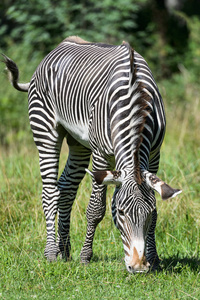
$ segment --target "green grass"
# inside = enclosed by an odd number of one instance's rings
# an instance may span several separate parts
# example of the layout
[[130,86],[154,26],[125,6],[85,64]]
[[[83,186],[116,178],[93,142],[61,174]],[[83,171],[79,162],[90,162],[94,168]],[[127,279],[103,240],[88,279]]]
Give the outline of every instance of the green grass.
[[[181,109],[176,106],[167,109],[168,124],[166,138],[163,144],[159,176],[174,187],[181,188],[184,192],[176,198],[168,201],[162,201],[157,194],[158,219],[156,231],[157,250],[162,261],[162,270],[154,273],[130,275],[126,270],[123,260],[124,253],[121,238],[111,219],[110,201],[113,189],[109,187],[107,211],[104,219],[97,229],[94,242],[94,255],[91,262],[88,266],[81,265],[79,255],[84,241],[86,230],[86,219],[85,214],[91,190],[91,179],[87,174],[80,187],[76,201],[73,206],[71,232],[72,248],[72,261],[66,263],[58,259],[57,263],[48,263],[43,256],[46,236],[44,219],[41,201],[42,186],[39,172],[38,155],[34,144],[27,146],[25,142],[17,146],[14,142],[7,152],[1,148],[0,157],[0,287],[0,299],[142,299],[200,299],[200,243],[199,239],[200,217],[199,187],[200,175],[200,144],[199,133],[200,123],[198,102],[196,107],[188,104],[187,109]],[[61,169],[63,168],[67,155],[66,147],[63,148],[61,160]]]

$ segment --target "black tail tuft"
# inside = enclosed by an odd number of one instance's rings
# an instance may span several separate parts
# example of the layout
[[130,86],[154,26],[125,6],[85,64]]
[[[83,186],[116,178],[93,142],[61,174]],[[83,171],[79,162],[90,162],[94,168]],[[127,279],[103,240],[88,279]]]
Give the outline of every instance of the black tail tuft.
[[25,83],[25,84],[18,83],[19,75],[19,71],[17,66],[15,62],[13,61],[8,57],[4,54],[0,54],[3,56],[4,60],[1,60],[1,62],[5,63],[6,67],[6,69],[9,75],[9,79],[14,88],[18,90],[23,92],[27,92],[29,87],[29,83]]

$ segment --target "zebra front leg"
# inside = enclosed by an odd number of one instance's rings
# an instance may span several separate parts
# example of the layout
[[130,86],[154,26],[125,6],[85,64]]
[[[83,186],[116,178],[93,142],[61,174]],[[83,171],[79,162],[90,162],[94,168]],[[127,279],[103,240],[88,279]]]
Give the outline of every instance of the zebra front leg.
[[67,162],[64,170],[60,178],[58,183],[58,187],[60,191],[60,196],[58,208],[58,236],[57,240],[58,250],[62,258],[67,260],[70,256],[70,251],[71,247],[70,242],[70,219],[72,207],[77,191],[79,185],[85,174],[85,168],[87,168],[89,164],[91,152],[90,150],[81,145],[70,136],[68,136],[69,154]]
[[[151,226],[150,226],[146,240],[146,258],[147,260],[150,264],[150,268],[151,270],[155,270],[159,268],[160,262],[157,252],[156,245],[155,236],[155,232],[157,220],[157,209],[155,208],[152,213],[152,219]],[[158,170],[160,157],[160,151],[156,152],[149,162],[149,172],[156,174]],[[154,192],[151,188],[150,193],[154,193],[154,197],[155,197],[155,193]],[[144,166],[145,171],[146,170],[148,170],[148,166]],[[155,200],[155,206],[156,204],[156,198]]]
[[93,182],[93,187],[91,197],[88,205],[86,214],[87,220],[87,229],[86,238],[83,246],[81,252],[81,262],[84,263],[89,263],[93,254],[92,248],[93,240],[96,228],[103,218],[105,214],[106,208],[106,193],[107,187],[104,185],[99,185],[98,186],[96,182]]
[[146,258],[150,265],[151,270],[155,270],[159,268],[160,261],[158,256],[156,248],[155,235],[155,231],[157,219],[157,210],[155,209],[152,213],[152,220],[150,228],[148,232],[148,233],[146,241]]

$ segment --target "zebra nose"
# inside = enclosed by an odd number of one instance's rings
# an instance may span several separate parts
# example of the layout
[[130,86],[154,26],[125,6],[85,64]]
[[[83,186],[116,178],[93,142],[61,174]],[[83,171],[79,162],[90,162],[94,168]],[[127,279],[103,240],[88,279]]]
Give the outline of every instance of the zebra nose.
[[128,272],[131,273],[141,273],[148,272],[149,270],[150,264],[147,262],[143,264],[138,264],[133,266],[129,265],[127,267]]
[[141,243],[137,242],[137,250],[135,246],[133,249],[133,251],[131,254],[128,259],[125,259],[127,271],[130,273],[143,272],[147,272],[149,269],[150,265],[148,261],[146,260],[144,246],[144,242],[142,241]]

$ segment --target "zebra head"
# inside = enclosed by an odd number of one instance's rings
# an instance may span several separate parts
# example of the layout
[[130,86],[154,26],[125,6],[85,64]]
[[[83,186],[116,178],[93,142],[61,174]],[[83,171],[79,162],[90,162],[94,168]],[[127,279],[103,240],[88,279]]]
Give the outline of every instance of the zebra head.
[[125,264],[127,269],[129,273],[140,272],[144,272],[149,270],[150,264],[146,258],[146,239],[152,220],[152,213],[156,206],[155,198],[153,193],[143,184],[139,187],[135,181],[129,179],[123,182],[120,187],[116,188],[115,192],[113,197],[112,208],[113,219],[116,226],[120,231],[123,244],[124,248],[125,258]]
[[113,219],[116,226],[120,231],[125,253],[125,263],[127,270],[131,273],[148,271],[150,267],[149,256],[146,256],[148,246],[146,242],[148,233],[152,223],[153,222],[152,215],[156,207],[156,201],[153,189],[159,192],[163,199],[164,200],[174,197],[182,191],[178,190],[175,190],[161,180],[153,174],[147,171],[142,173],[143,180],[141,184],[139,185],[130,172],[124,171],[100,171],[92,172],[87,170],[92,176],[98,184],[114,184],[117,186],[113,197],[112,208]]

